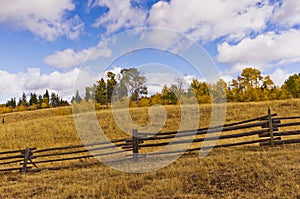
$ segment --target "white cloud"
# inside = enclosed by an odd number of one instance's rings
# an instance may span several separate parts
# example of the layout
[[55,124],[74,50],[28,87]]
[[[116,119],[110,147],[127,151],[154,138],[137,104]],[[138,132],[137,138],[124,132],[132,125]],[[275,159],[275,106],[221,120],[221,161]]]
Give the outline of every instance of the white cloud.
[[169,86],[174,83],[175,78],[178,78],[179,76],[178,74],[174,73],[156,72],[158,73],[152,73],[144,74],[147,80],[146,84],[148,88],[148,92],[151,96],[152,95],[158,92],[162,92],[161,91],[164,85],[168,85]]
[[17,83],[19,82],[16,74],[10,74],[9,72],[5,71],[0,71],[0,103],[4,103],[7,100],[16,95],[17,92],[19,94],[16,96],[19,96],[22,91],[21,92],[21,88],[18,87],[19,84],[23,84],[22,83],[21,81],[18,85]]
[[49,74],[41,74],[39,68],[29,68],[26,72],[22,73],[15,74],[0,70],[0,104],[5,102],[12,97],[16,97],[16,98],[20,97],[23,92],[30,94],[31,92],[35,92],[38,94],[43,94],[47,88],[50,92],[54,92],[59,94],[59,96],[63,96],[65,99],[70,100],[72,96],[74,96],[75,91],[74,90],[74,84],[79,73],[79,69],[75,69],[71,71],[65,73],[61,73],[56,71]]
[[225,74],[221,75],[221,79],[223,79],[227,84],[228,87],[229,85],[232,80],[233,78],[234,80],[234,76],[224,73]]
[[271,74],[270,75],[271,79],[274,81],[275,85],[278,85],[279,86],[283,84],[285,80],[287,80],[290,75],[292,75],[291,73],[287,72],[287,71],[280,68],[278,68]]
[[102,47],[97,47],[99,48],[89,48],[76,52],[73,49],[69,48],[62,51],[57,51],[52,54],[47,56],[44,60],[45,62],[51,66],[59,68],[71,68],[80,65],[83,61],[96,59],[100,57],[107,57],[111,56],[111,50],[106,47],[100,48]]
[[75,9],[75,6],[72,2],[72,0],[50,0],[52,1],[42,0],[37,1],[31,0],[24,0],[10,1],[0,0],[0,23],[5,23],[10,27],[22,30],[27,30],[49,41],[53,41],[59,36],[65,35],[71,39],[75,39],[79,37],[84,25],[77,16],[67,20],[65,16],[67,12]]
[[239,39],[244,37],[251,32],[260,32],[265,29],[267,20],[269,19],[272,13],[273,6],[268,4],[268,1],[249,0],[241,1],[238,3],[234,0],[229,0],[225,1],[221,0],[212,0],[208,1],[204,0],[191,0],[187,2],[180,0],[174,0],[169,3],[162,1],[158,2],[151,8],[148,20],[149,24],[155,26],[174,29],[182,33],[185,33],[197,40],[199,39],[204,40],[213,40],[220,37],[225,36],[229,39]]
[[300,30],[291,29],[291,30],[277,34],[273,32],[268,32],[260,35],[253,39],[247,38],[243,39],[242,41],[235,45],[231,45],[226,42],[218,45],[218,53],[219,53],[217,57],[218,61],[228,64],[244,63],[260,65],[279,65],[296,62],[300,62],[300,39]]
[[161,91],[164,85],[171,86],[172,84],[177,85],[177,84],[175,81],[176,78],[182,78],[183,82],[183,88],[186,89],[187,89],[190,84],[195,77],[191,75],[185,76],[183,76],[177,73],[173,72],[169,72],[163,71],[165,72],[159,71],[155,72],[149,73],[146,74],[142,74],[146,77],[146,84],[148,88],[148,93],[151,95]]
[[277,8],[277,9],[272,17],[272,21],[281,25],[286,26],[292,27],[295,25],[299,25],[300,23],[300,1],[292,0],[284,0],[281,7]]
[[120,1],[112,0],[96,0],[92,5],[91,1],[87,4],[91,6],[91,7],[98,6],[104,6],[109,8],[109,11],[103,15],[98,18],[94,24],[95,27],[99,27],[101,26],[106,28],[106,33],[109,34],[113,33],[122,28],[138,27],[142,27],[146,18],[147,14],[147,12],[139,8],[135,7],[132,6],[130,0],[124,0]]
[[175,83],[176,78],[182,78],[183,80],[183,89],[188,89],[189,85],[190,85],[193,79],[196,79],[196,77],[191,75],[187,76],[183,76],[173,73],[153,73],[149,74],[146,74],[147,81],[146,83],[148,90],[148,94],[153,95],[161,92],[164,85],[167,85],[169,88],[172,84],[177,85],[176,81]]

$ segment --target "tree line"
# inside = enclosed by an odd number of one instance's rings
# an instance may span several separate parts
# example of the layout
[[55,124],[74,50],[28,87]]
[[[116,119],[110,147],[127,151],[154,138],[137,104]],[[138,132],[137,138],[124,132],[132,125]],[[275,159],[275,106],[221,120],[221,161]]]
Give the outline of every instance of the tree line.
[[[96,109],[107,108],[113,103],[115,105],[129,104],[130,107],[140,107],[151,106],[157,104],[165,105],[188,104],[196,103],[201,104],[224,102],[251,102],[297,98],[300,98],[300,74],[293,74],[286,79],[282,86],[276,86],[269,75],[263,76],[261,72],[257,69],[248,67],[244,69],[236,79],[232,79],[228,84],[222,79],[213,84],[195,79],[188,86],[184,86],[185,82],[183,78],[176,78],[171,86],[164,85],[161,91],[149,96],[146,84],[146,77],[141,74],[136,68],[122,69],[119,75],[109,72],[102,78],[95,82],[93,86],[85,88],[85,93],[83,98],[77,90],[71,101],[74,105],[91,101],[95,103]],[[65,106],[70,105],[68,101],[64,100],[53,91],[50,95],[47,89],[43,95],[38,95],[32,92],[28,98],[24,92],[17,102],[16,98],[12,98],[4,104],[0,105],[0,113],[16,111],[32,110],[45,108]]]
[[23,111],[26,110],[33,110],[46,108],[55,107],[67,106],[70,105],[68,101],[62,99],[59,95],[54,92],[53,91],[50,95],[48,89],[46,89],[45,93],[42,95],[37,95],[36,93],[32,93],[27,97],[25,93],[24,92],[20,98],[19,97],[18,102],[17,102],[16,98],[12,98],[5,103],[5,104],[1,105],[1,112]]
[[127,69],[122,69],[118,76],[112,72],[108,72],[106,76],[106,81],[103,77],[95,83],[92,87],[85,87],[85,96],[82,98],[77,90],[74,97],[72,98],[71,103],[73,104],[85,102],[92,101],[96,102],[96,106],[106,105],[106,106],[110,105],[114,101],[118,100],[120,101],[125,100],[129,100],[131,104],[140,105],[140,100],[144,98],[148,93],[146,84],[146,77],[142,75],[136,68],[131,68]]
[[94,101],[97,107],[108,107],[114,100],[114,105],[123,102],[128,104],[132,107],[140,107],[149,106],[157,104],[166,105],[173,105],[181,103],[185,103],[189,104],[194,103],[202,104],[216,102],[216,103],[225,101],[230,102],[253,102],[296,98],[300,98],[300,74],[296,74],[289,76],[282,86],[276,86],[269,75],[263,76],[261,72],[257,69],[248,67],[250,68],[245,68],[239,76],[228,84],[222,79],[213,84],[193,79],[190,85],[185,90],[184,85],[184,78],[176,78],[171,86],[164,85],[161,91],[151,96],[147,95],[146,77],[141,74],[136,68],[123,69],[118,76],[111,72],[107,72],[106,79],[102,78],[96,82],[92,87],[85,87],[85,96],[81,97],[78,90],[72,100],[73,104],[88,102],[90,100]]

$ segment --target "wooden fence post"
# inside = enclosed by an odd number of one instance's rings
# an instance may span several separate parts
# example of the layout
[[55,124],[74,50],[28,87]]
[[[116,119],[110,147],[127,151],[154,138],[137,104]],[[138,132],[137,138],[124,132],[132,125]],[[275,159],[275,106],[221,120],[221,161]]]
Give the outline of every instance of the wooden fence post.
[[27,147],[24,152],[24,161],[22,171],[23,174],[25,174],[27,170],[27,164],[30,154],[30,149]]
[[136,161],[138,160],[138,154],[139,150],[138,146],[139,140],[138,135],[138,131],[137,129],[133,129],[132,132],[132,136],[133,152],[133,160]]
[[270,139],[271,145],[273,148],[274,146],[274,141],[273,128],[273,124],[271,110],[269,106],[268,108],[268,116],[269,126],[269,130],[271,141]]

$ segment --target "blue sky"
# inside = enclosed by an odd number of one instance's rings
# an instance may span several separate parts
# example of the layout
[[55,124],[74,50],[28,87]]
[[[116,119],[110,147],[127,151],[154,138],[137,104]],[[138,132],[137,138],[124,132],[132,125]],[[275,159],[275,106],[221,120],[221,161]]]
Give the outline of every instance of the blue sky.
[[[84,60],[89,61],[109,58],[115,49],[110,49],[108,45],[103,45],[110,37],[128,30],[143,27],[157,27],[177,32],[200,44],[216,64],[221,77],[227,82],[238,76],[244,67],[256,67],[265,75],[269,75],[278,86],[292,73],[299,73],[300,57],[300,1],[290,0],[249,0],[241,1],[237,4],[237,0],[191,0],[187,1],[181,0],[160,1],[156,0],[147,1],[137,0],[91,0],[87,1],[57,0],[48,1],[44,0],[35,1],[31,0],[16,0],[8,1],[0,0],[0,103],[4,102],[11,97],[19,97],[22,92],[26,93],[35,92],[42,94],[46,88],[57,93],[69,100],[74,93],[74,87],[78,75],[84,66]],[[186,76],[187,81],[194,77],[200,78],[186,62],[168,54],[145,50],[127,54],[114,62],[109,69],[117,71],[124,67],[140,66],[151,67],[149,62],[152,58],[158,64],[170,67],[180,75]],[[171,48],[177,40],[167,43],[169,38],[167,34],[155,33],[154,37],[160,45],[166,45],[166,50]],[[165,74],[157,80],[162,85],[172,83],[174,75]],[[102,49],[94,50],[97,45],[102,45]]]

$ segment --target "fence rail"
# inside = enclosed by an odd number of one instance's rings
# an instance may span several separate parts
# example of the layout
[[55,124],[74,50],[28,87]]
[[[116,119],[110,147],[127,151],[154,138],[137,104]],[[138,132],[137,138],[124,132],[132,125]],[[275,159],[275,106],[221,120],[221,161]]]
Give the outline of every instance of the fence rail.
[[[300,124],[300,116],[280,117],[276,114],[271,114],[270,108],[267,115],[246,120],[208,128],[203,128],[179,131],[161,132],[155,134],[147,132],[139,132],[136,130],[132,130],[132,138],[117,139],[110,141],[98,142],[82,145],[65,146],[39,149],[26,147],[25,149],[0,152],[0,171],[17,171],[24,173],[31,171],[37,171],[44,168],[50,168],[48,164],[58,162],[70,161],[103,156],[110,156],[114,154],[124,154],[124,160],[130,160],[137,161],[141,158],[164,154],[170,154],[183,153],[209,149],[210,148],[221,148],[254,144],[259,144],[259,146],[272,146],[286,144],[291,144],[300,143],[300,138],[295,136],[300,135],[300,130],[286,130],[285,127],[299,128]],[[176,150],[162,151],[158,152],[156,147],[168,146],[184,144],[193,144],[202,143],[206,141],[220,141],[227,141],[230,143],[218,143],[213,146],[190,146],[190,148],[184,150],[180,149]],[[147,150],[154,149],[154,152]],[[237,141],[236,138],[243,139]],[[112,151],[108,149],[118,149]]]

